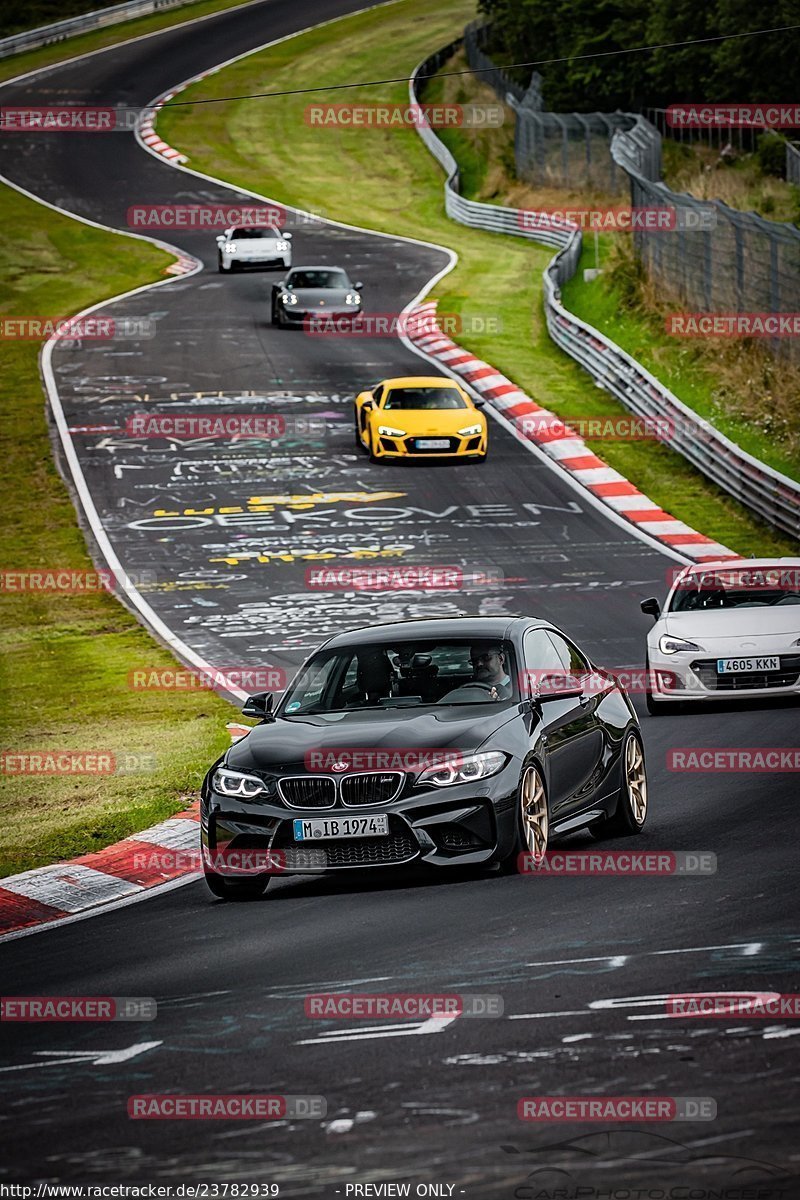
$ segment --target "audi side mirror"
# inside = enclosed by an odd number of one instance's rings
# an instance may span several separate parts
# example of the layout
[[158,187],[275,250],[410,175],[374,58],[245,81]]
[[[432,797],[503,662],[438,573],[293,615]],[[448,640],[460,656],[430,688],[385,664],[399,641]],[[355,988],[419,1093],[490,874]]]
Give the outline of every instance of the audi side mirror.
[[243,706],[241,711],[244,716],[257,719],[264,721],[274,720],[273,711],[274,696],[270,693],[265,692],[254,694],[248,697]]
[[657,599],[651,597],[641,602],[640,607],[642,612],[647,615],[651,615],[656,622],[659,618],[661,614],[660,604]]

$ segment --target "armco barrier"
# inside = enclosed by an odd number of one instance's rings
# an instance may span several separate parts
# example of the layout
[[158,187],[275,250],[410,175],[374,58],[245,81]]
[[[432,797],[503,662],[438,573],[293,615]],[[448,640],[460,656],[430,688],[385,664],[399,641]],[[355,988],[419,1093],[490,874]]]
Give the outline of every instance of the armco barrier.
[[127,0],[127,2],[62,20],[48,25],[25,31],[0,39],[0,59],[27,50],[53,44],[79,34],[168,8],[172,8],[193,2],[193,0]]
[[[525,229],[522,211],[469,200],[460,195],[458,166],[453,156],[425,121],[414,124],[423,141],[445,170],[445,208],[448,216],[467,226],[526,238],[559,250],[544,272],[544,305],[548,331],[555,342],[628,409],[641,416],[661,419],[671,432],[665,441],[712,481],[772,525],[793,536],[800,537],[800,485],[742,450],[687,406],[620,347],[566,309],[561,300],[561,286],[576,273],[581,254],[582,238],[579,228],[538,214],[534,229]],[[412,104],[420,104],[419,78],[433,75],[460,44],[460,38],[428,57],[415,69],[408,84]]]

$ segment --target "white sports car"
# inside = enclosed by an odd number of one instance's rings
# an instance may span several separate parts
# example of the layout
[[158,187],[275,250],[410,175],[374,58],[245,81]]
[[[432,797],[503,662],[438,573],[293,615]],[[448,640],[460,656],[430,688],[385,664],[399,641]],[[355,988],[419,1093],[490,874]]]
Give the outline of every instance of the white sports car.
[[272,268],[285,269],[291,267],[292,257],[291,244],[292,234],[267,226],[231,228],[217,237],[218,253],[218,272],[228,272],[240,270]]
[[656,620],[647,638],[647,708],[653,715],[686,702],[800,696],[800,557],[710,563],[691,565],[677,575],[662,610],[655,597],[643,601],[640,608]]

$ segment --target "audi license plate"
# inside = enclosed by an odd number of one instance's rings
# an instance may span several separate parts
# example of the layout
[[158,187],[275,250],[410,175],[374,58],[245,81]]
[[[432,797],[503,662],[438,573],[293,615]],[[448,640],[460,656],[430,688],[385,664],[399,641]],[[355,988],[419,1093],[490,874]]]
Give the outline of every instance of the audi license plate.
[[293,821],[294,838],[296,842],[319,839],[339,839],[381,836],[389,836],[388,815],[373,815],[374,816],[328,818],[324,819],[297,819]]
[[414,440],[416,448],[422,450],[432,450],[439,449],[448,450],[450,445],[449,439],[418,439]]
[[780,670],[780,656],[770,656],[766,657],[754,657],[717,659],[717,670],[719,674],[767,672]]

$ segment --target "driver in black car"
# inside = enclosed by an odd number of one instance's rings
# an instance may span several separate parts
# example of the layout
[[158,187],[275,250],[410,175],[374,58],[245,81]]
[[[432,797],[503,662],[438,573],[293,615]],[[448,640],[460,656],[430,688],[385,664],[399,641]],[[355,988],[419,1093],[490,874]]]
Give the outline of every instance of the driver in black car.
[[502,645],[498,644],[488,645],[477,645],[470,648],[470,661],[472,665],[474,681],[491,689],[493,693],[492,698],[503,699],[509,698],[511,694],[511,680],[506,671],[506,657]]
[[442,702],[462,703],[472,700],[504,700],[510,698],[512,694],[511,680],[506,669],[506,653],[501,643],[487,643],[483,642],[470,647],[470,660],[473,670],[472,679],[442,697]]

